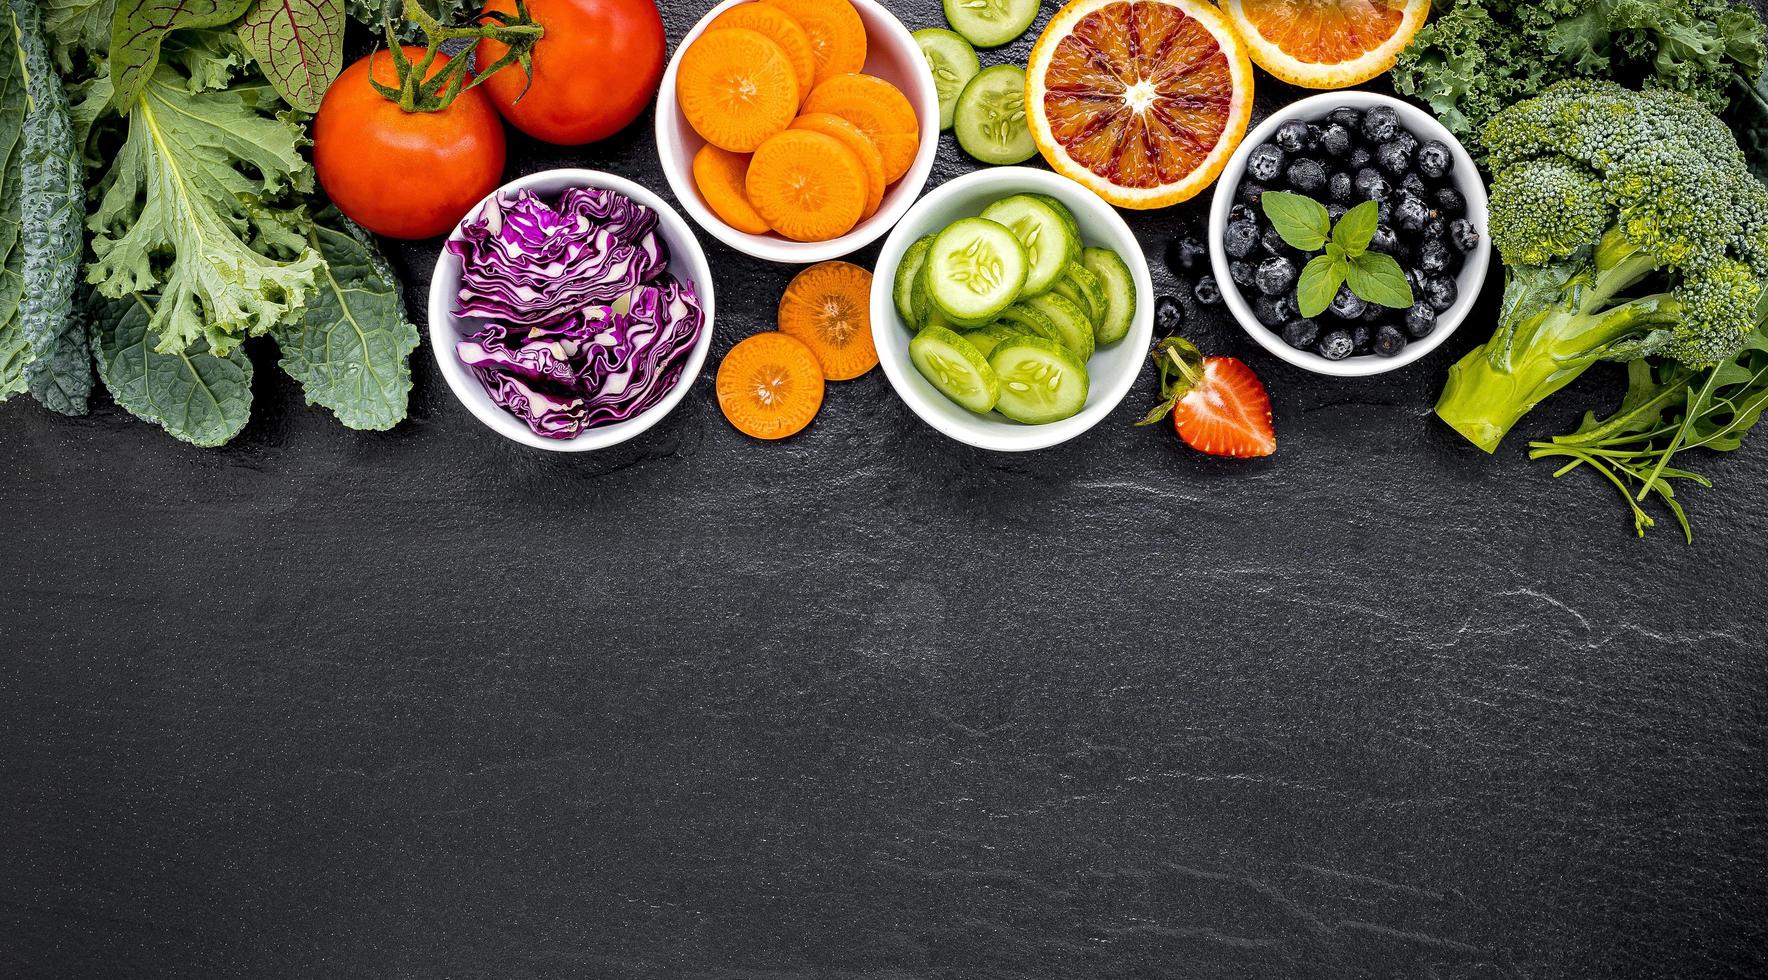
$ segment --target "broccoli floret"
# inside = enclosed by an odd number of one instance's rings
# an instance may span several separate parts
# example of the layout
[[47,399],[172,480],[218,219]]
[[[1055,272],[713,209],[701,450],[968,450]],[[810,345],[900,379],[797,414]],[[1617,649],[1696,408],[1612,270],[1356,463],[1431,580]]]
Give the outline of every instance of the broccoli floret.
[[1489,453],[1522,416],[1600,359],[1629,360],[1659,355],[1701,368],[1733,357],[1755,326],[1757,304],[1768,284],[1768,191],[1751,176],[1731,132],[1694,98],[1665,90],[1636,92],[1610,82],[1565,81],[1494,116],[1485,134],[1494,172],[1489,231],[1508,269],[1498,333],[1452,368],[1436,412],[1448,423]]

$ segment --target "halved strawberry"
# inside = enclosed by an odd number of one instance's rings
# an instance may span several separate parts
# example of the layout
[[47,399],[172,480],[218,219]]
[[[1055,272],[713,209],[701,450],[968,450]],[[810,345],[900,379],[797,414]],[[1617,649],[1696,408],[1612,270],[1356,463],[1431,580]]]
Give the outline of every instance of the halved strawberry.
[[1160,372],[1163,403],[1150,412],[1138,425],[1153,424],[1171,412],[1178,435],[1191,447],[1211,455],[1245,458],[1269,456],[1276,451],[1271,402],[1266,389],[1246,364],[1232,357],[1204,357],[1196,347],[1182,338],[1174,337],[1158,342],[1151,354]]

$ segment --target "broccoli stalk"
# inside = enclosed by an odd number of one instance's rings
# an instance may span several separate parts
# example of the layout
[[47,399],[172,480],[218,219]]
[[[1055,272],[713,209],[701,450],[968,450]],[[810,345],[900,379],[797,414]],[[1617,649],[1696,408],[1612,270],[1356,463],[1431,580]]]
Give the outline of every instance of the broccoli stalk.
[[1655,330],[1673,327],[1681,318],[1681,303],[1669,292],[1628,299],[1621,296],[1655,272],[1655,262],[1612,228],[1591,253],[1590,262],[1513,267],[1508,271],[1499,329],[1494,337],[1450,369],[1448,381],[1437,406],[1437,415],[1476,445],[1490,454],[1518,421],[1543,400],[1573,381],[1595,362],[1614,353],[1623,342],[1642,340]]

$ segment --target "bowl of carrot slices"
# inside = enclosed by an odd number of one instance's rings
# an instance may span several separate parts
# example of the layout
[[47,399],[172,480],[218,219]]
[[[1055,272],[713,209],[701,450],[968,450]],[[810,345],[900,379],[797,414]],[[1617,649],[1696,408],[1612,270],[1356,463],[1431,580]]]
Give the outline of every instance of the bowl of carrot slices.
[[924,188],[937,152],[939,116],[937,91],[916,41],[898,19],[875,0],[727,0],[712,9],[684,38],[664,75],[656,118],[656,136],[662,167],[677,198],[694,221],[731,248],[767,261],[808,264],[846,255],[877,240],[900,220]]

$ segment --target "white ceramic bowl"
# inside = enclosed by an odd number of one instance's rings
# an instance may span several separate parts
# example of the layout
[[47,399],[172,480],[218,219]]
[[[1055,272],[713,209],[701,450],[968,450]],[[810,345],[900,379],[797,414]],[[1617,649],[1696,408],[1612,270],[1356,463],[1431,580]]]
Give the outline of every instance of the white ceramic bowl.
[[[1146,361],[1152,340],[1154,295],[1143,250],[1118,212],[1082,185],[1047,171],[1018,167],[998,167],[976,171],[953,180],[932,191],[909,211],[881,248],[870,304],[874,340],[885,375],[899,396],[922,420],[955,440],[990,451],[1017,452],[1047,448],[1075,438],[1099,423],[1124,399]],[[1025,192],[1047,194],[1061,201],[1076,215],[1084,245],[1112,249],[1127,263],[1135,283],[1137,310],[1129,334],[1119,343],[1096,351],[1088,363],[1089,395],[1082,412],[1068,419],[1045,425],[1020,425],[997,414],[979,415],[961,408],[934,388],[911,363],[907,349],[912,336],[896,311],[893,296],[894,273],[909,245],[960,218],[976,216],[988,205],[1004,197]]]
[[[1217,183],[1208,228],[1212,269],[1227,305],[1246,333],[1274,356],[1315,373],[1344,377],[1370,376],[1396,370],[1424,358],[1446,341],[1466,318],[1477,301],[1490,264],[1490,246],[1487,234],[1488,198],[1476,166],[1460,142],[1428,113],[1403,101],[1376,93],[1356,91],[1334,91],[1303,99],[1284,107],[1250,132],[1228,162]],[[1229,214],[1251,150],[1273,138],[1278,127],[1292,119],[1319,121],[1336,108],[1346,106],[1362,110],[1382,104],[1397,111],[1402,126],[1423,141],[1435,139],[1447,145],[1454,157],[1454,182],[1467,201],[1468,216],[1482,236],[1479,247],[1467,257],[1457,281],[1458,301],[1438,318],[1437,328],[1426,338],[1411,341],[1402,353],[1394,357],[1359,355],[1334,362],[1314,352],[1295,349],[1254,316],[1249,302],[1229,275],[1229,258],[1222,247]]]
[[[582,452],[605,448],[630,440],[654,426],[678,404],[700,374],[710,348],[715,316],[714,282],[703,250],[688,224],[656,194],[623,177],[584,169],[556,169],[525,176],[501,186],[494,195],[526,189],[550,201],[571,187],[593,187],[614,190],[659,213],[659,232],[668,249],[671,275],[694,285],[705,315],[700,334],[675,387],[657,404],[632,419],[586,431],[569,440],[548,439],[535,434],[527,424],[497,405],[455,353],[457,341],[474,331],[484,320],[456,317],[453,312],[461,277],[461,260],[446,248],[442,250],[430,285],[428,317],[431,351],[454,396],[481,422],[509,439],[534,448],[559,452]],[[461,240],[461,226],[478,215],[488,196],[458,224],[448,240]]]
[[705,142],[686,121],[675,96],[680,56],[705,30],[710,22],[729,8],[752,0],[725,0],[710,10],[685,36],[672,57],[662,82],[656,114],[655,136],[662,168],[677,199],[697,224],[724,243],[741,252],[770,262],[808,264],[845,256],[874,242],[900,220],[924,189],[937,154],[939,139],[938,97],[923,55],[910,32],[885,6],[872,0],[850,0],[867,28],[868,56],[863,71],[891,82],[904,93],[917,113],[921,128],[920,146],[910,170],[887,190],[879,210],[847,234],[825,242],[798,243],[776,234],[753,235],[738,231],[721,221],[702,200],[692,174],[692,161]]

